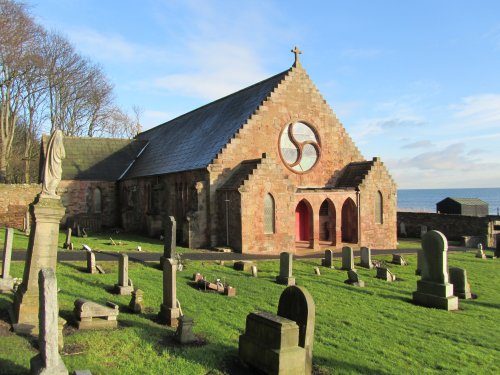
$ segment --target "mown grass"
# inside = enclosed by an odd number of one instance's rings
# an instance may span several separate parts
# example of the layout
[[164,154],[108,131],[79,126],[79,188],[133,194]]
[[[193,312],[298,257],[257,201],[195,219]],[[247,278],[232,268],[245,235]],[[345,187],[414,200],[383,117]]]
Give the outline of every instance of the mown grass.
[[[389,283],[376,279],[374,270],[357,269],[367,287],[361,289],[344,284],[347,272],[320,267],[322,276],[315,276],[312,268],[319,265],[319,260],[294,261],[294,273],[298,283],[310,290],[316,305],[316,319],[313,363],[318,374],[339,374],[474,373],[499,373],[500,331],[497,326],[500,316],[500,271],[500,260],[483,260],[475,258],[473,252],[449,254],[449,265],[466,268],[473,292],[479,296],[476,300],[460,301],[460,311],[450,312],[416,306],[411,303],[411,293],[415,290],[418,277],[414,274],[416,259],[414,255],[406,256],[411,265],[405,267],[395,266],[390,267],[401,281]],[[103,262],[106,275],[91,275],[83,272],[84,263],[59,263],[57,269],[61,315],[71,322],[74,299],[82,297],[102,303],[110,300],[120,305],[119,329],[111,331],[68,331],[63,359],[70,372],[77,369],[90,369],[93,374],[244,374],[245,370],[237,361],[238,336],[244,332],[246,314],[256,310],[276,311],[280,294],[285,287],[273,282],[279,271],[279,261],[258,261],[259,277],[254,279],[247,273],[232,270],[232,261],[221,265],[211,262],[192,261],[177,277],[178,296],[185,314],[195,319],[194,331],[206,341],[206,345],[180,347],[171,342],[175,330],[154,323],[162,298],[162,274],[156,267],[137,263],[130,264],[129,274],[135,286],[145,291],[146,313],[136,315],[126,312],[130,297],[112,295],[106,290],[117,282],[117,262]],[[37,352],[25,339],[9,333],[0,338],[0,374],[28,374],[29,359]],[[200,292],[189,285],[193,272],[201,272],[210,279],[220,278],[237,288],[237,297],[231,298],[216,294]],[[21,262],[13,262],[11,274],[21,277],[23,266]],[[10,303],[11,296],[1,295],[0,310],[5,310]],[[374,255],[374,259],[390,261],[391,257]],[[340,267],[340,261],[335,259],[335,266]]]

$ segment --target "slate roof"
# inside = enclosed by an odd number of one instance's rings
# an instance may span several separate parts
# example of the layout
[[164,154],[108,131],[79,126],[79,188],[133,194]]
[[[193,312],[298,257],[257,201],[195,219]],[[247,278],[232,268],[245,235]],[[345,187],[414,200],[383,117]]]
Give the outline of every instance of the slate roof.
[[[64,137],[63,141],[66,157],[63,161],[62,168],[62,180],[92,180],[115,181],[122,175],[135,159],[147,143],[142,141],[123,139],[93,138],[69,137]],[[42,146],[45,154],[45,149],[50,136],[44,135],[42,141]]]
[[149,141],[149,145],[126,174],[125,179],[164,174],[176,172],[206,168],[229,141],[290,71],[287,70],[272,77],[225,97],[208,104],[138,135],[137,139],[141,141]]
[[374,164],[374,161],[364,161],[362,162],[353,162],[348,164],[345,169],[343,173],[338,180],[336,184],[336,188],[357,188],[362,182],[365,177],[368,173],[371,168]]
[[460,198],[448,197],[437,203],[438,204],[439,204],[445,201],[450,200],[454,201],[462,205],[467,206],[488,206],[488,203],[478,198]]
[[242,162],[236,167],[234,169],[230,177],[218,190],[237,190],[252,173],[261,161],[261,159],[254,159],[252,160],[246,160]]

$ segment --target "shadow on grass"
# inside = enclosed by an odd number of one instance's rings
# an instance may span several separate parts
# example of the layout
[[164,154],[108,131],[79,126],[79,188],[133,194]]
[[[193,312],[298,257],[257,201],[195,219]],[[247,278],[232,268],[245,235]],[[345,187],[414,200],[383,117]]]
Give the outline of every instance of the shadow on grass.
[[11,375],[26,375],[30,373],[29,369],[21,366],[9,360],[4,358],[0,358],[0,374]]
[[[358,364],[346,362],[339,359],[332,354],[332,356],[328,358],[313,356],[313,362],[316,371],[318,366],[327,367],[329,372],[333,369],[341,373],[355,373],[359,374],[382,375],[390,375],[391,373],[374,368],[372,368]],[[312,372],[321,374],[325,372],[319,371]]]

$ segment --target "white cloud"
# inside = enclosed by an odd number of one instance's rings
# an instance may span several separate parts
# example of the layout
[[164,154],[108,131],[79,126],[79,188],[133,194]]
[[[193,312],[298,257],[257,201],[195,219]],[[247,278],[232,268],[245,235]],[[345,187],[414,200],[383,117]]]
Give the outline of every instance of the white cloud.
[[371,137],[382,134],[388,131],[392,132],[401,130],[406,131],[410,128],[420,127],[426,124],[424,120],[415,116],[405,116],[401,117],[375,118],[361,121],[361,122],[352,133],[354,139],[361,141],[368,137]]
[[460,104],[452,106],[452,109],[455,109],[454,117],[462,123],[462,125],[467,126],[472,125],[476,129],[481,128],[500,127],[500,94],[480,94],[480,95],[464,97]]
[[424,148],[429,148],[433,147],[433,143],[431,141],[427,140],[420,140],[422,141],[418,141],[407,144],[401,146],[401,148],[405,149]]

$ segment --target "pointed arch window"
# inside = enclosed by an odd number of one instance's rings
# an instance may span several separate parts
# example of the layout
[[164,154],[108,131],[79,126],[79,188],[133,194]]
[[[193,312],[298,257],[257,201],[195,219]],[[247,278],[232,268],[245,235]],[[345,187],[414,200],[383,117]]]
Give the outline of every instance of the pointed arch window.
[[96,213],[101,213],[102,209],[102,196],[100,188],[95,188],[93,192],[92,203],[93,201],[93,212]]
[[378,225],[383,223],[383,202],[382,193],[379,191],[377,191],[375,202],[375,221]]
[[264,198],[264,233],[267,234],[274,234],[275,232],[275,204],[274,199],[270,193],[267,193]]

